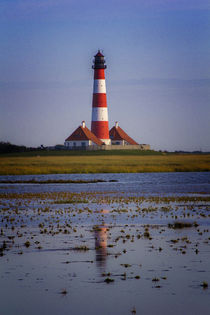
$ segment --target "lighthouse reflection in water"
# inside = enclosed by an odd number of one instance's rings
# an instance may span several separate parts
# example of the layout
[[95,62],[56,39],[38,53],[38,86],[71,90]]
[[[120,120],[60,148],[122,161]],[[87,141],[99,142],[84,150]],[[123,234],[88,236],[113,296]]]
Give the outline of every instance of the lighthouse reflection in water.
[[[105,222],[102,222],[102,224],[95,226],[94,225],[95,237],[95,241],[96,259],[96,263],[101,272],[105,271],[106,267],[107,251],[107,233],[108,227]],[[109,213],[109,210],[102,210],[99,212],[104,214],[106,213]]]

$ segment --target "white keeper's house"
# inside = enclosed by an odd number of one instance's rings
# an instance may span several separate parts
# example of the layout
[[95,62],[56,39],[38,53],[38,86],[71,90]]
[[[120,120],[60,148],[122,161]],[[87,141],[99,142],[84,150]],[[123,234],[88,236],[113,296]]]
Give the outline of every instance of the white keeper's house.
[[137,142],[127,135],[127,134],[123,129],[119,127],[119,123],[117,122],[115,122],[115,126],[113,126],[109,132],[109,136],[111,140],[111,144],[114,145],[124,145],[122,146],[129,145],[140,145]]
[[102,141],[99,139],[86,127],[85,122],[86,121],[82,121],[82,124],[65,140],[64,145],[67,147],[72,148],[81,147],[96,146],[100,146],[102,145]]

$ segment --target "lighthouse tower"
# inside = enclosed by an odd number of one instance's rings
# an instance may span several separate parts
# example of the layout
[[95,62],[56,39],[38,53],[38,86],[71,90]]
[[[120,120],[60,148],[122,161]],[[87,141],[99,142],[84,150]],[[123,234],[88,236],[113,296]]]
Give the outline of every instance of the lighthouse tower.
[[111,141],[109,137],[108,115],[106,95],[105,72],[106,67],[104,58],[103,54],[99,51],[94,57],[94,63],[92,67],[94,70],[94,81],[93,92],[92,109],[92,113],[91,132],[104,143],[107,145],[111,144]]

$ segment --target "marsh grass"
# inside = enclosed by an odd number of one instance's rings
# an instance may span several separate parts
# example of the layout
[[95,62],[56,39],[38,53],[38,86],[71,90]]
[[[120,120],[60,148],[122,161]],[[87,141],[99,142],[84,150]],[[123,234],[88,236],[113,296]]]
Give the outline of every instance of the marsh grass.
[[130,173],[153,172],[171,172],[210,171],[210,154],[201,155],[191,154],[168,154],[164,155],[126,155],[126,159],[124,155],[110,155],[88,156],[24,156],[11,157],[2,155],[0,158],[0,175],[16,175],[39,174],[60,174],[83,173]]

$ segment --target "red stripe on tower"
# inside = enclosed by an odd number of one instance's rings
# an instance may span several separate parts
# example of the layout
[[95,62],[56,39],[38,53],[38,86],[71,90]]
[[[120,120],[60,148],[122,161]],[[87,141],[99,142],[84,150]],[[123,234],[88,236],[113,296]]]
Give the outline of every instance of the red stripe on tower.
[[99,50],[97,54],[93,57],[95,57],[94,64],[92,67],[94,70],[94,81],[93,92],[92,111],[92,115],[91,130],[96,136],[98,138],[103,142],[108,145],[110,144],[109,132],[108,119],[108,115],[106,95],[105,72],[106,67],[104,58],[103,54]]

